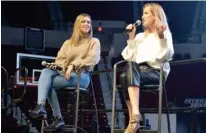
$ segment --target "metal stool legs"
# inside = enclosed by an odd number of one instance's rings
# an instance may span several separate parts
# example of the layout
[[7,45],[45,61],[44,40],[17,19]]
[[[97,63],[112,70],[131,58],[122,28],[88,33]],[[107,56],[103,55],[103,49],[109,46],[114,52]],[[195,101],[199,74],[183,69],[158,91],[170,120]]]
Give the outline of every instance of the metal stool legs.
[[[161,133],[162,119],[162,101],[163,85],[163,67],[164,63],[162,63],[160,69],[160,73],[159,88],[159,94],[158,98],[159,96],[158,102],[159,100],[158,109],[158,133]],[[122,64],[120,63],[127,62],[123,60],[123,61],[118,62],[114,64],[114,72],[113,87],[113,93],[112,108],[112,118],[111,129],[111,133],[114,133],[114,124],[115,114],[115,110],[116,94],[116,73],[117,65]],[[168,132],[171,133],[170,126],[169,111],[168,103],[167,98],[167,97],[164,98],[166,98],[167,106],[167,116],[168,128]],[[164,88],[165,92],[165,96],[166,96],[166,90]]]
[[48,124],[47,120],[42,120],[41,123],[41,133],[44,133],[44,125],[45,123],[48,128]]
[[160,73],[159,88],[159,100],[158,115],[158,133],[161,133],[162,115],[162,94],[164,89],[164,93],[166,104],[166,111],[167,119],[168,133],[171,133],[170,121],[169,112],[169,108],[167,96],[165,85],[165,83],[163,83],[163,65],[164,65],[162,62],[160,69]]
[[170,121],[169,110],[168,100],[165,86],[164,88],[164,92],[166,104],[166,109],[167,113],[166,111],[167,117],[167,123],[168,129],[168,133],[171,133]]
[[[76,98],[75,113],[75,117],[74,126],[73,127],[71,126],[72,127],[68,129],[70,129],[74,132],[72,133],[77,133],[77,131],[78,125],[77,127],[78,121],[78,117],[79,103],[80,89],[80,79],[81,73],[79,72],[75,72],[77,75],[77,79],[78,77],[77,82],[76,94]],[[44,129],[44,120],[42,120],[42,124],[41,133],[45,132],[43,131]],[[65,131],[62,132],[69,132],[65,130]],[[48,125],[46,121],[45,121],[47,125]]]
[[159,88],[159,97],[158,95],[159,99],[159,104],[158,107],[159,105],[158,110],[158,133],[161,133],[161,129],[162,119],[162,97],[163,83],[163,64],[161,64],[160,69],[160,73]]
[[112,116],[111,129],[111,133],[114,133],[114,126],[115,112],[116,97],[116,73],[117,65],[127,61],[124,60],[119,62],[118,62],[114,64],[114,68],[113,81],[113,90],[112,105]]
[[76,97],[76,103],[75,116],[75,122],[74,125],[75,123],[74,128],[74,133],[77,133],[77,129],[78,119],[78,114],[79,106],[79,102],[80,88],[80,79],[81,73],[77,72],[76,75],[77,73],[78,77],[77,89],[76,94],[77,92]]
[[99,122],[97,109],[96,96],[95,95],[93,83],[91,78],[91,85],[92,89],[93,99],[95,107],[96,123],[96,126],[97,130],[96,128],[97,132],[95,133],[99,133]]

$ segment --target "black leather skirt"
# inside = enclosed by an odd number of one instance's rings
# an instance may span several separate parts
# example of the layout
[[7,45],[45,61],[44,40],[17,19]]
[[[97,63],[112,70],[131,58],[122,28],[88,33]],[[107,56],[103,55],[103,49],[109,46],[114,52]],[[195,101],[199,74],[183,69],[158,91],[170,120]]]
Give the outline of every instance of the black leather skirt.
[[128,87],[132,86],[136,86],[141,88],[142,85],[157,84],[159,84],[159,76],[160,74],[159,70],[155,69],[154,69],[145,63],[141,64],[138,65],[137,63],[133,62],[127,62],[124,69],[126,70],[120,75],[120,84],[124,92],[126,92],[126,99],[128,99]]

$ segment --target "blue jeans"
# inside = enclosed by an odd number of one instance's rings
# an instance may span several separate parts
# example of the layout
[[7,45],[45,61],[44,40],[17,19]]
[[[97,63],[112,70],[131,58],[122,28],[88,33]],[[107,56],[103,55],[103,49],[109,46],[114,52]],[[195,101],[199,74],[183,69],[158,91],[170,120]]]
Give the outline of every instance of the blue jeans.
[[[38,83],[38,104],[45,104],[46,100],[47,99],[53,111],[53,115],[56,116],[61,117],[61,113],[58,100],[58,99],[55,88],[56,89],[58,89],[66,87],[75,87],[77,86],[78,78],[76,73],[72,72],[70,75],[70,79],[68,80],[65,79],[64,75],[60,75],[56,70],[53,70],[46,68],[42,70]],[[80,80],[80,87],[83,88],[87,88],[88,86],[90,81],[90,77],[89,73],[81,73]]]

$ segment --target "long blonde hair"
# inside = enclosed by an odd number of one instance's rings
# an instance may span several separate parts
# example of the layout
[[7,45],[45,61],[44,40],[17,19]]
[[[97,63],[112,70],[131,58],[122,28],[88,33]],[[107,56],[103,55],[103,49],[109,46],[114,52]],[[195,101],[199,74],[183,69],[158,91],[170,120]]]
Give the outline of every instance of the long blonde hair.
[[[161,5],[160,5],[156,3],[148,3],[144,5],[143,10],[147,7],[150,7],[151,11],[153,14],[155,18],[155,24],[157,24],[157,21],[160,20],[165,27],[166,25],[166,30],[170,32],[170,29],[168,24],[166,15]],[[144,31],[147,30],[147,28],[146,30],[143,26]]]
[[[72,35],[70,39],[70,45],[74,46],[78,45],[79,41],[84,37],[85,37],[81,32],[80,30],[80,26],[81,22],[84,17],[89,17],[91,21],[91,16],[89,14],[83,13],[77,16],[74,24],[73,31]],[[87,36],[88,38],[92,38],[93,34],[92,25],[91,23],[91,27],[89,33],[88,31],[88,36]]]

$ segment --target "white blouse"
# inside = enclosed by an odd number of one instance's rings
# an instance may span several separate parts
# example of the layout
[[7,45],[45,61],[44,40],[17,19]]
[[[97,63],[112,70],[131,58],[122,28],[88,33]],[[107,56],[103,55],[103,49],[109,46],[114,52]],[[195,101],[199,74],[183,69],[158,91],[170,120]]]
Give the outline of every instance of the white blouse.
[[[134,40],[127,40],[127,45],[122,52],[122,55],[125,60],[129,61],[133,61],[139,64],[140,63],[146,62],[148,65],[154,68],[158,68],[159,70],[161,62],[166,61],[168,61],[172,60],[172,59],[174,52],[172,37],[171,33],[169,31],[165,31],[164,34],[164,39],[160,39],[156,37],[153,33],[148,35],[147,37],[144,37],[144,33],[143,32],[136,35]],[[170,66],[168,62],[166,63],[165,63],[163,67],[164,76],[166,79],[170,71]]]

